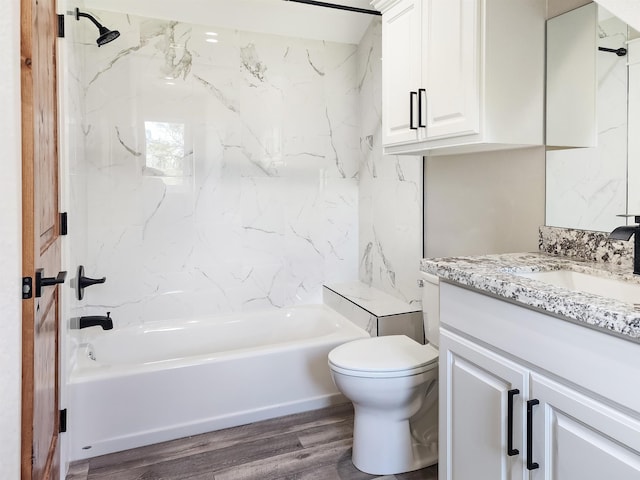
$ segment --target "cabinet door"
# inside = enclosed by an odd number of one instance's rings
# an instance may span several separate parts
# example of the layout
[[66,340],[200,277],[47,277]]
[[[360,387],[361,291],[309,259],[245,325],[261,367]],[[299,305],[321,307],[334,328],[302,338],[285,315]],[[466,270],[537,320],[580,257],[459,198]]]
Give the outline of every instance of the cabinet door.
[[[440,457],[439,468],[441,480],[523,480],[525,472],[523,461],[524,446],[523,411],[528,392],[528,371],[498,355],[446,330],[441,330],[440,342]],[[519,392],[513,396],[513,408],[509,411],[509,392],[514,390]],[[508,453],[510,435],[512,440],[512,448],[519,452]],[[512,420],[512,432],[508,431],[510,415]]]
[[[383,14],[382,37],[382,81],[383,97],[382,101],[383,117],[383,145],[408,143],[417,140],[419,134],[418,123],[418,90],[420,86],[420,63],[421,31],[420,24],[422,5],[421,0],[402,0]],[[413,119],[409,116],[413,107]]]
[[574,390],[540,375],[532,374],[530,395],[532,399],[537,399],[540,403],[533,408],[533,450],[532,460],[540,466],[531,472],[531,480],[600,480],[604,479],[631,480],[640,478],[640,422],[635,418],[629,417],[618,410],[590,398]]
[[480,94],[481,0],[431,0],[425,3],[423,15],[423,64],[422,78],[427,90],[427,118],[426,139],[431,140],[480,133]]

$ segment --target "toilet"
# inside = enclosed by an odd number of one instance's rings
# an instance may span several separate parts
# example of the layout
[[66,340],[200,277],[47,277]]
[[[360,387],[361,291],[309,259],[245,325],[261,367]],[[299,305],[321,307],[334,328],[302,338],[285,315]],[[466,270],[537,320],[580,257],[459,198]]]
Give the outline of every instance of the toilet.
[[329,354],[328,359],[332,377],[338,389],[354,405],[354,419],[352,461],[355,467],[364,472],[375,475],[389,475],[412,471],[437,463],[438,459],[438,340],[439,318],[439,278],[422,272],[423,283],[423,317],[427,344],[423,345],[404,335],[381,336],[348,342],[333,349]]

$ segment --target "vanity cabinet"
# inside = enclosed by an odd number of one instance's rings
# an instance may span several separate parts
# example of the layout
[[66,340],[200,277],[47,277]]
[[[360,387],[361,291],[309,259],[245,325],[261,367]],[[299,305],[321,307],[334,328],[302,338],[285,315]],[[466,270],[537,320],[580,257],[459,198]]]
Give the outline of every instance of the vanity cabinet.
[[530,383],[530,399],[540,403],[533,406],[532,419],[533,461],[539,464],[539,468],[531,472],[531,480],[545,480],[560,479],[564,480],[613,479],[640,479],[640,423],[637,419],[577,391],[563,383],[555,381],[545,376],[532,373]]
[[382,33],[383,145],[385,154],[443,154],[502,149],[543,144],[545,2],[541,0],[375,0],[372,4],[382,12]]
[[640,345],[445,283],[441,283],[440,400],[440,480],[514,480],[599,480],[606,478],[621,480],[640,478],[640,410],[638,397],[637,370],[633,366],[640,353]]
[[441,418],[440,431],[447,435],[440,435],[441,449],[439,468],[445,479],[525,479],[521,458],[516,452],[521,453],[524,442],[523,415],[523,400],[528,394],[528,373],[526,369],[457,335],[442,330],[440,340],[440,406]]

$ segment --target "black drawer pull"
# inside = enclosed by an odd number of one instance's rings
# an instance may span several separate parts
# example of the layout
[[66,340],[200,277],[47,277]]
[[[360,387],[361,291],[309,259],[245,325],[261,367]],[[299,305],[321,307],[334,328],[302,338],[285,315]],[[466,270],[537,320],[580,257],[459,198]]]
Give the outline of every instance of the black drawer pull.
[[513,389],[508,391],[508,414],[507,421],[508,435],[507,439],[508,443],[507,450],[508,456],[514,456],[520,453],[518,449],[513,449],[513,400],[515,395],[519,395],[520,391],[517,389]]
[[410,129],[412,130],[416,130],[419,128],[416,126],[414,126],[414,98],[417,98],[417,92],[411,90],[410,95]]
[[426,90],[422,88],[421,88],[419,89],[418,90],[418,127],[422,128],[426,127],[426,123],[422,124],[423,114],[422,101],[424,96],[426,103]]
[[533,406],[539,405],[539,400],[535,399],[527,401],[527,470],[534,470],[539,468],[539,464],[532,461],[533,453]]

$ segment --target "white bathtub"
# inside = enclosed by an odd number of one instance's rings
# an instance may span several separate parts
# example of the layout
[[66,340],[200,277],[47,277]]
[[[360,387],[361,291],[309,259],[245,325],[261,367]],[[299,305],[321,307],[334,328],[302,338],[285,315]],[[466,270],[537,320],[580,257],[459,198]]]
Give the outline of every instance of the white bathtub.
[[118,329],[116,317],[113,330],[102,331],[98,326],[74,332],[78,347],[77,361],[70,378],[68,393],[68,430],[71,460],[80,459],[322,407],[345,401],[333,384],[327,364],[327,355],[332,348],[347,341],[368,336],[366,332],[323,304],[184,321],[160,322]]

